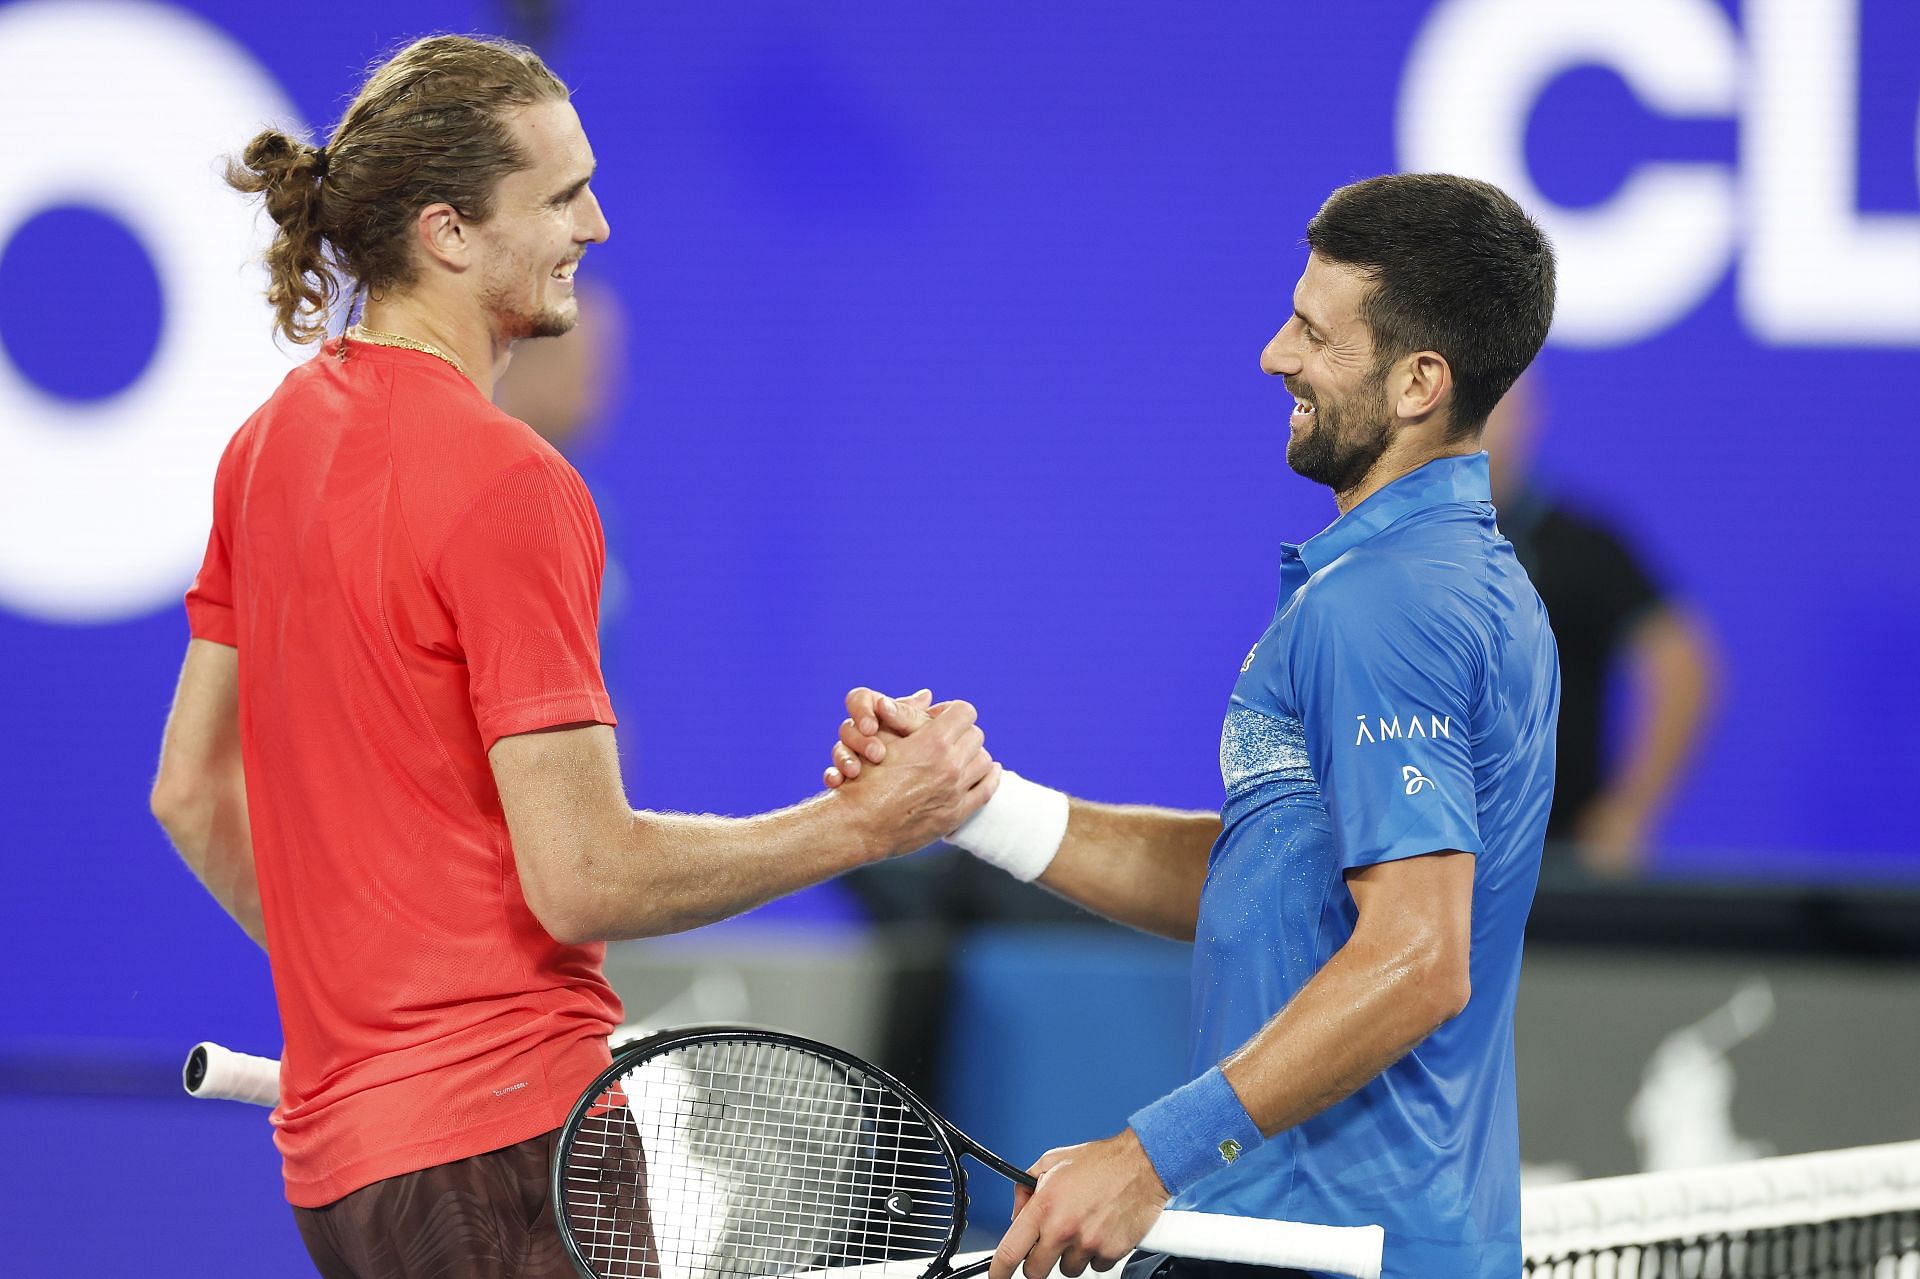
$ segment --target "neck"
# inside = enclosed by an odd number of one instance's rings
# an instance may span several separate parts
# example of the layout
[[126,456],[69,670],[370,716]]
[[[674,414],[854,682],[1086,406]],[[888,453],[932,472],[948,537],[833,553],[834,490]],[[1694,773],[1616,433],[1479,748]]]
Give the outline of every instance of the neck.
[[366,300],[359,321],[364,328],[410,338],[437,348],[456,358],[468,379],[490,400],[498,377],[504,372],[510,353],[510,344],[498,338],[482,315],[433,304],[420,297],[408,295]]
[[1353,488],[1334,493],[1337,510],[1343,516],[1388,485],[1434,460],[1449,457],[1467,456],[1480,450],[1480,443],[1475,437],[1449,444],[1388,449]]

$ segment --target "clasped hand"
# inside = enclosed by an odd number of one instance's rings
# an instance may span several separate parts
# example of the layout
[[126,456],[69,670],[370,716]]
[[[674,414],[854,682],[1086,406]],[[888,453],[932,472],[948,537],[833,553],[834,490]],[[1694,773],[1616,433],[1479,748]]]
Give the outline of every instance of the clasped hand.
[[[1035,1189],[1017,1188],[1015,1217],[991,1260],[990,1279],[1009,1279],[1017,1268],[1029,1279],[1044,1279],[1057,1265],[1064,1276],[1081,1276],[1089,1266],[1103,1272],[1125,1258],[1141,1240],[1165,1206],[1168,1195],[1133,1131],[1128,1129],[1109,1139],[1049,1151],[1027,1170],[1039,1180]],[[928,689],[907,698],[893,698],[859,687],[846,696],[848,716],[842,723],[824,779],[830,790],[847,787],[865,773],[881,771],[899,759],[904,739],[957,713],[972,717],[972,707],[956,702],[933,704]]]
[[856,743],[872,766],[869,782],[845,792],[849,800],[869,808],[881,830],[875,842],[884,854],[912,851],[952,832],[992,797],[1002,772],[986,750],[974,707],[962,700],[933,704],[926,689],[907,699],[890,699],[862,687],[847,695],[849,718],[843,722],[835,759],[845,756],[849,768],[828,768],[825,782],[830,790],[839,790],[862,771],[847,743]]

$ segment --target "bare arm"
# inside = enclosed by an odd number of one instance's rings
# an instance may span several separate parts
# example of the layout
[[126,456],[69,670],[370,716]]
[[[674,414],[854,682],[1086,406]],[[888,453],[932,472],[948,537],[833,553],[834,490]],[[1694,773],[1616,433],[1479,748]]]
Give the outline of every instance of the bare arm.
[[[1281,1011],[1222,1065],[1229,1084],[1263,1135],[1293,1127],[1353,1093],[1466,1006],[1468,995],[1474,857],[1461,852],[1445,852],[1374,865],[1346,877],[1360,914],[1351,938]],[[1121,1259],[1138,1243],[1163,1209],[1169,1195],[1131,1125],[1111,1138],[1048,1151],[1029,1170],[1039,1179],[1035,1190],[1016,1189],[1016,1217],[994,1254],[989,1279],[1011,1279],[1017,1267],[1032,1275],[1046,1275],[1058,1261],[1066,1275]]]
[[1710,711],[1717,682],[1717,658],[1711,638],[1699,621],[1682,611],[1663,607],[1648,616],[1632,631],[1628,643],[1632,701],[1626,739],[1607,786],[1580,817],[1578,836],[1589,867],[1603,872],[1632,873],[1645,862],[1648,841],[1692,757]]
[[[1206,876],[1208,853],[1222,826],[1218,815],[1139,805],[1116,805],[1071,798],[1067,828],[1059,850],[1036,883],[1111,920],[1176,940],[1191,941],[1195,935],[1200,895]],[[845,783],[860,777],[863,769],[889,758],[889,752],[927,723],[923,695],[896,700],[861,687],[847,694],[848,714],[825,779],[829,789],[840,793]]]
[[253,854],[240,744],[238,709],[237,649],[196,638],[190,642],[165,730],[159,767],[150,798],[151,809],[180,855],[216,900],[256,943],[266,946]]
[[1459,852],[1444,852],[1375,865],[1349,874],[1346,881],[1360,912],[1351,938],[1267,1025],[1223,1063],[1224,1072],[1261,1132],[1269,1135],[1294,1126],[1348,1096],[1396,1061],[1465,1007],[1468,999],[1474,856]]
[[1210,849],[1222,826],[1217,814],[1107,804],[1072,798],[1066,835],[1052,863],[1035,883],[1116,922],[1183,942],[1194,938]]
[[971,706],[950,702],[925,732],[876,773],[871,791],[825,794],[786,809],[743,819],[633,811],[625,801],[612,728],[601,725],[576,726],[502,738],[489,753],[525,897],[536,917],[558,941],[575,942],[673,933],[718,920],[877,859],[919,848],[951,830],[987,800],[997,780],[997,768],[985,753]]

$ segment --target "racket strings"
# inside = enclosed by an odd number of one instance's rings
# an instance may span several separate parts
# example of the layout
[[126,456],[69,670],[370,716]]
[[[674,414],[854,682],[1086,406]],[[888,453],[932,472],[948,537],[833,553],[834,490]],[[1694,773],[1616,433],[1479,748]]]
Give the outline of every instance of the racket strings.
[[643,1061],[590,1107],[570,1148],[562,1174],[563,1211],[584,1258],[602,1279],[742,1279],[835,1267],[852,1279],[868,1264],[930,1258],[945,1250],[956,1232],[958,1191],[941,1138],[890,1087],[855,1067],[780,1042],[719,1040],[680,1045]]

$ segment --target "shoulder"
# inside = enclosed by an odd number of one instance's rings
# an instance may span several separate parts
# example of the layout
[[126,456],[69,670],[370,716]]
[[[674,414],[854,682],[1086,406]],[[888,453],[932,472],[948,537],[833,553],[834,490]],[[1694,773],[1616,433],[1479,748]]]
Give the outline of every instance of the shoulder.
[[399,400],[395,403],[391,445],[395,484],[409,528],[428,557],[477,512],[492,511],[534,518],[539,511],[560,507],[583,517],[592,511],[592,501],[574,467],[530,427],[476,396],[418,406]]
[[482,491],[494,480],[510,473],[539,473],[560,480],[576,478],[572,466],[533,429],[474,393],[447,394],[442,387],[433,395],[408,394],[397,386],[392,409],[394,461],[397,469],[417,479],[423,474],[432,475],[455,497]]
[[1476,576],[1468,548],[1438,545],[1427,539],[1411,541],[1388,534],[1348,551],[1313,575],[1302,591],[1304,606],[1326,620],[1339,619],[1377,625],[1391,618],[1420,619],[1457,613],[1463,597],[1473,591]]
[[1344,653],[1366,664],[1411,662],[1430,670],[1453,669],[1469,672],[1485,669],[1493,624],[1486,611],[1484,575],[1460,557],[1439,554],[1429,545],[1417,552],[1388,540],[1378,539],[1347,553],[1315,575],[1302,590],[1300,635],[1309,647],[1325,654]]

